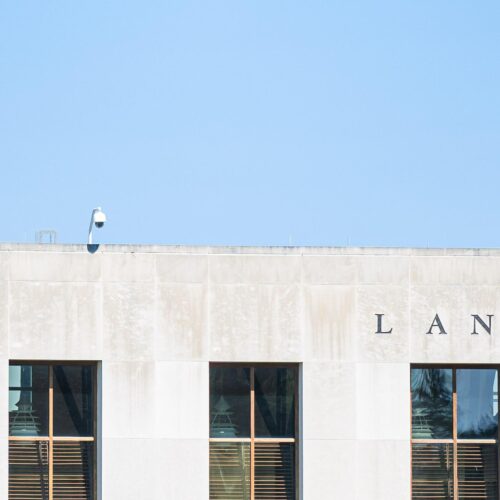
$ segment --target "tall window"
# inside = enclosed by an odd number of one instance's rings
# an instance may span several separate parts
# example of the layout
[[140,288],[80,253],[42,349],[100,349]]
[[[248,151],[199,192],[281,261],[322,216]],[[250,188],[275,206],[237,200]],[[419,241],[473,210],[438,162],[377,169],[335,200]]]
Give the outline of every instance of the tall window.
[[498,471],[498,369],[494,367],[413,367],[411,371],[412,413],[412,499],[458,500],[467,499],[499,500]]
[[278,500],[295,500],[297,496],[296,478],[297,450],[297,367],[289,365],[234,365],[225,364],[210,366],[210,499],[253,500],[257,499]]
[[43,364],[11,362],[9,369],[9,500],[95,500],[96,408],[96,393],[95,388],[96,364]]

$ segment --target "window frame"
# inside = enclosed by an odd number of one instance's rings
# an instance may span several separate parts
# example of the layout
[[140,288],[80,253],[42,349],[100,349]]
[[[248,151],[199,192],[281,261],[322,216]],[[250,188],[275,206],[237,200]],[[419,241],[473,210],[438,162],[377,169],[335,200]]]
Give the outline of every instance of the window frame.
[[[98,361],[56,360],[58,361],[30,360],[21,360],[9,360],[9,367],[14,365],[45,366],[48,370],[48,436],[11,436],[9,427],[8,442],[47,442],[48,466],[47,472],[48,482],[48,500],[53,500],[54,493],[53,489],[54,483],[54,442],[93,442],[93,447],[92,456],[93,460],[92,473],[92,496],[94,500],[97,500],[97,486],[98,482],[97,478],[98,438],[98,426],[97,424],[98,412],[97,406],[98,402],[97,386],[98,366]],[[54,366],[90,366],[92,369],[92,411],[93,423],[92,436],[54,436]],[[10,391],[11,387],[9,378],[8,390]],[[10,467],[10,457],[8,463]]]
[[[410,454],[411,485],[410,486],[411,498],[413,498],[413,444],[446,444],[451,445],[452,449],[453,463],[453,500],[459,500],[458,455],[458,446],[462,444],[483,444],[496,446],[497,463],[497,497],[500,498],[500,401],[498,401],[497,421],[498,421],[496,438],[486,439],[458,438],[458,409],[457,386],[457,371],[460,370],[488,369],[497,371],[497,379],[500,384],[500,365],[496,364],[480,364],[476,363],[464,364],[440,363],[411,363],[410,368],[410,441],[411,441]],[[414,369],[445,369],[452,370],[452,438],[425,439],[413,438],[413,402],[411,384],[411,371]],[[497,394],[497,399],[500,392],[500,389]]]
[[[212,443],[249,443],[250,447],[250,500],[255,500],[255,447],[256,443],[294,443],[294,476],[295,500],[299,500],[300,484],[299,449],[299,431],[300,427],[299,416],[299,385],[300,363],[284,362],[286,363],[272,362],[269,363],[263,362],[254,363],[250,362],[209,362],[209,379],[211,368],[248,368],[250,372],[250,437],[219,438],[210,436],[210,426],[209,429],[209,445]],[[265,368],[288,368],[294,370],[294,438],[261,438],[255,437],[255,369],[260,367]],[[210,395],[209,393],[208,412],[208,420],[210,424]]]

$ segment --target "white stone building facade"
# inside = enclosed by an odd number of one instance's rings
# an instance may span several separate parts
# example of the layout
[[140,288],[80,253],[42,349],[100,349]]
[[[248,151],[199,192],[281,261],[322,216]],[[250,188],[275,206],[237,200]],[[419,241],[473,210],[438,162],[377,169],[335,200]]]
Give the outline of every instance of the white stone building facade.
[[96,362],[96,487],[98,500],[209,500],[210,363],[295,363],[298,371],[297,422],[297,498],[305,500],[409,500],[412,496],[412,432],[410,367],[417,365],[442,366],[493,366],[500,363],[500,250],[349,248],[268,248],[153,246],[102,246],[93,254],[80,245],[0,245],[0,415],[0,498],[9,498],[9,362]]

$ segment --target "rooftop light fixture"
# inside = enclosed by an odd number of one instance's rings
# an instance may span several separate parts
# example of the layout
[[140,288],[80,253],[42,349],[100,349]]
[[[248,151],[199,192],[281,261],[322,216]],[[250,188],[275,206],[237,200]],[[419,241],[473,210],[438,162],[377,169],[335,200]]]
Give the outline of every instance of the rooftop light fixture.
[[93,209],[89,228],[88,239],[88,246],[93,244],[92,232],[94,224],[98,228],[102,228],[107,219],[105,214],[100,207],[98,207]]

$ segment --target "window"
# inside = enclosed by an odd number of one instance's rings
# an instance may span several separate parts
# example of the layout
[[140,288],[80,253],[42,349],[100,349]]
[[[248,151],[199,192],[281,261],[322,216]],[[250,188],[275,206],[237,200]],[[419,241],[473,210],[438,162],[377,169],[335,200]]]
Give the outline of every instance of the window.
[[95,500],[96,412],[96,364],[47,364],[11,362],[9,368],[9,500]]
[[297,367],[293,365],[236,365],[225,364],[210,366],[210,499],[253,500],[257,499],[280,500],[295,500],[297,496],[296,476],[297,452]]
[[413,367],[411,371],[412,415],[412,499],[460,500],[467,499],[499,500],[498,476],[498,368],[492,367]]

